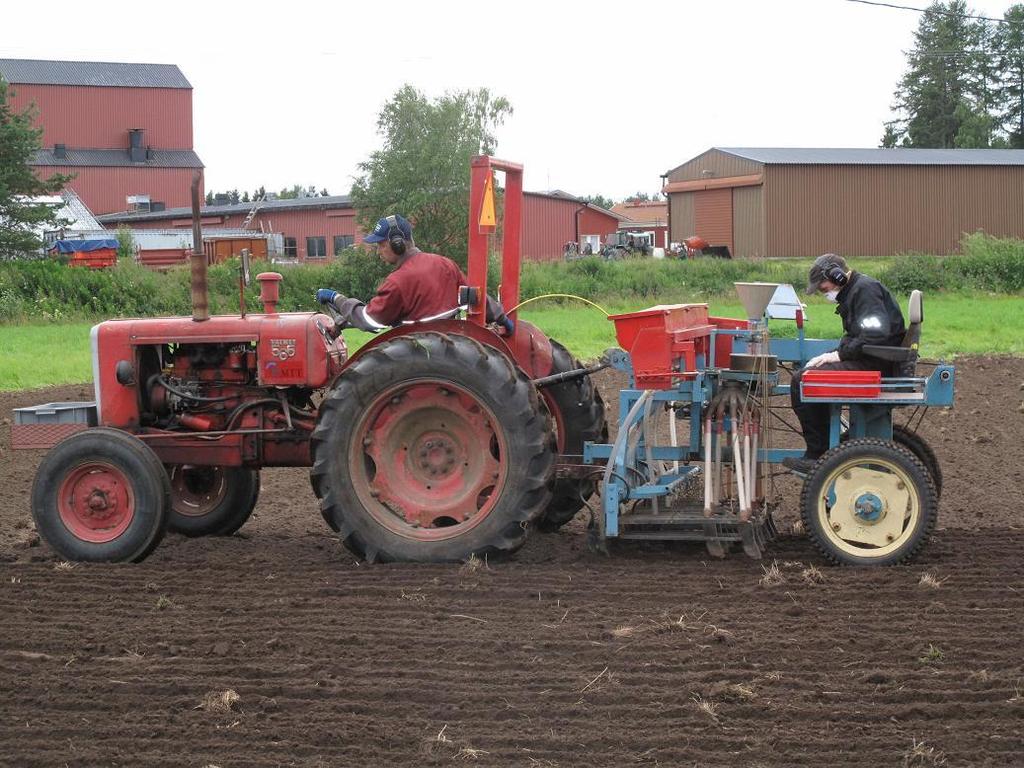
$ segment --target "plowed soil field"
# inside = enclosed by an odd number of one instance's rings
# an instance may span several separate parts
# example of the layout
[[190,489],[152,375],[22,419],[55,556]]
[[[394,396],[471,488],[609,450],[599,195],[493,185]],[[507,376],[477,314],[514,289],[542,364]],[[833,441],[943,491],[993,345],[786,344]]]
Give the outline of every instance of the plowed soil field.
[[[779,518],[783,534],[760,563],[738,555],[712,562],[700,546],[616,546],[608,556],[588,551],[581,518],[554,535],[536,534],[511,562],[442,566],[359,564],[323,524],[304,469],[267,470],[255,515],[234,538],[190,540],[170,534],[150,558],[139,565],[69,565],[56,559],[32,528],[27,498],[40,452],[10,451],[10,408],[54,400],[90,400],[87,386],[0,395],[0,766],[285,766],[472,765],[1017,766],[1024,764],[1024,522],[1021,517],[1024,476],[1024,360],[966,359],[958,361],[957,407],[928,414],[921,431],[941,460],[946,480],[936,535],[913,564],[884,570],[827,567],[804,536],[793,532],[798,489],[792,479]],[[598,382],[609,403],[622,380],[603,374]],[[766,578],[774,561],[780,577]]]

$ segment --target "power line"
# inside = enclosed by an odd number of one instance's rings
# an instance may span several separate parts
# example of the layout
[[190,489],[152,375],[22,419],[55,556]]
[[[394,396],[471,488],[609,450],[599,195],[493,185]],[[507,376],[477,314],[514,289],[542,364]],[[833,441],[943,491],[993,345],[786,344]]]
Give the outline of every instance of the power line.
[[959,18],[967,18],[986,21],[1003,24],[1017,24],[1021,22],[1004,19],[990,17],[974,14],[963,14],[932,8],[921,8],[877,1],[873,0],[846,0],[844,1],[874,6],[903,10],[913,11],[921,13],[931,13]]

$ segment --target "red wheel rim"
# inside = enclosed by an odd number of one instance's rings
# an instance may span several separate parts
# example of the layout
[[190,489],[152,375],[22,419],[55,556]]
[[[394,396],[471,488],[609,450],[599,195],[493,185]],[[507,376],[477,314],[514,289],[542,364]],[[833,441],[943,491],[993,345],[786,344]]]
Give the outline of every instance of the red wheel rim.
[[222,467],[183,465],[176,465],[170,468],[170,480],[172,492],[172,505],[175,512],[188,517],[202,517],[214,510],[223,499],[227,491],[226,473]]
[[135,498],[131,483],[123,471],[106,462],[90,462],[76,467],[64,478],[58,492],[58,511],[62,522],[73,535],[82,540],[92,543],[106,543],[114,540],[124,533],[133,520],[135,511]]
[[461,535],[486,519],[501,495],[507,477],[506,444],[503,435],[495,429],[496,420],[491,410],[468,391],[449,382],[437,381],[405,382],[382,393],[370,406],[355,430],[356,444],[363,449],[352,451],[349,462],[351,482],[364,506],[378,522],[395,533],[420,541],[437,541]]
[[542,390],[542,395],[552,416],[554,424],[555,430],[556,445],[558,453],[565,453],[565,443],[566,427],[563,412],[547,389]]

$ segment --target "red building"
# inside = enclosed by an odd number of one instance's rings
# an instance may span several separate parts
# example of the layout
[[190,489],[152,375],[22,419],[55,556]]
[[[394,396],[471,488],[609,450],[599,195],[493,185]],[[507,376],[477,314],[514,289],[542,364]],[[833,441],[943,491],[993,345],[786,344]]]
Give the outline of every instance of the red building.
[[615,213],[591,204],[558,190],[549,193],[524,192],[522,251],[524,260],[539,261],[562,260],[566,243],[575,242],[582,253],[588,244],[593,253],[599,253],[607,235],[616,232],[621,219]]
[[618,227],[619,231],[634,233],[651,233],[653,237],[653,247],[668,247],[668,214],[666,201],[628,201],[614,205],[610,210],[623,218]]
[[38,175],[47,177],[56,173],[76,175],[68,185],[96,215],[137,207],[150,210],[188,205],[192,173],[204,167],[193,149],[192,87],[176,65],[0,59],[0,76],[12,86],[11,106],[18,112],[33,104],[39,112],[35,123],[43,129],[42,148],[32,164]]
[[[283,233],[285,256],[302,261],[324,259],[357,242],[356,213],[348,196],[329,196],[291,199],[268,200],[259,204],[247,228],[259,232]],[[154,212],[117,213],[97,217],[105,227],[114,228],[124,223],[134,229],[157,229],[180,228],[187,231],[192,225],[190,206]],[[240,229],[254,206],[253,202],[236,204],[204,206],[201,210],[201,223],[204,228]]]
[[[356,212],[348,196],[330,196],[266,201],[259,206],[247,228],[257,231],[283,233],[286,256],[303,261],[327,258],[348,246],[363,241],[356,225]],[[608,210],[589,204],[563,192],[544,193],[524,192],[522,251],[524,260],[542,261],[562,259],[566,242],[591,245],[596,254],[607,236],[617,230],[621,219]],[[123,223],[133,228],[191,228],[191,208],[182,207],[155,212],[115,213],[97,217],[105,227],[113,228]],[[203,227],[241,228],[254,203],[204,206],[201,210]]]

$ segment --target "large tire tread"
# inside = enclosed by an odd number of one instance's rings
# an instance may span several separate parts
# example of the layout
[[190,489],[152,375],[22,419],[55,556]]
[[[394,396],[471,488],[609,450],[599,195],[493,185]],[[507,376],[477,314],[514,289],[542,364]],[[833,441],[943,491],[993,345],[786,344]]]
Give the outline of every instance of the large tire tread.
[[[393,338],[361,356],[341,375],[320,406],[317,426],[312,435],[313,465],[310,478],[325,520],[352,552],[370,562],[407,561],[446,562],[506,555],[519,548],[550,497],[549,480],[554,464],[550,419],[530,380],[505,355],[464,336],[424,332]],[[469,389],[477,382],[476,396],[489,405],[498,420],[519,430],[515,452],[521,460],[509,462],[504,494],[487,518],[463,535],[437,542],[410,544],[370,520],[346,475],[348,442],[358,420],[382,392],[404,378],[435,378]]]
[[[603,400],[599,391],[589,376],[584,377],[549,387],[547,393],[548,403],[561,411],[561,420],[566,432],[562,439],[563,453],[581,455],[585,441],[605,443],[608,439],[608,428]],[[552,484],[552,498],[536,525],[541,531],[556,531],[571,520],[586,505],[586,501],[597,489],[596,479],[558,478]],[[552,374],[578,369],[584,366],[561,344],[552,338]]]

